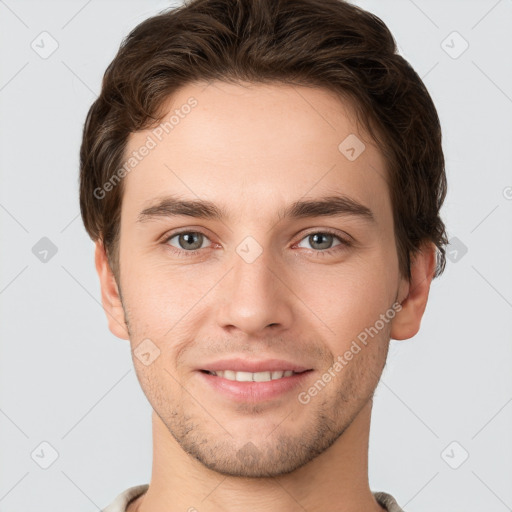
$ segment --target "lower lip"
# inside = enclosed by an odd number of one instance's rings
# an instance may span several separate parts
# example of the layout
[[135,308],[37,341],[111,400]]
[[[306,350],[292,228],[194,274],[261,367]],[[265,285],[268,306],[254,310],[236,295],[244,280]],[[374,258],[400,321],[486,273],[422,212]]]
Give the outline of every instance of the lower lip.
[[229,380],[224,378],[199,371],[200,377],[216,391],[233,400],[239,402],[259,402],[273,399],[298,387],[307,379],[312,372],[311,370],[289,376],[265,382],[241,382]]

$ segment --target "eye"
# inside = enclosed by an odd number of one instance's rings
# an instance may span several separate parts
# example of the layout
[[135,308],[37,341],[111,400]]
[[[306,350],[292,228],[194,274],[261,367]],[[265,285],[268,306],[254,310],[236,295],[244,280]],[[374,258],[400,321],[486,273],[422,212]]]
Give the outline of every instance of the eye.
[[203,243],[204,241],[209,240],[203,233],[191,231],[186,231],[178,233],[172,235],[165,240],[165,243],[179,250],[190,252],[194,252],[200,249],[204,248]]
[[[300,247],[304,247],[302,244],[306,242],[310,244],[310,247],[314,249],[318,252],[326,252],[340,245],[346,246],[350,246],[351,244],[349,241],[333,233],[326,231],[317,231],[309,234],[297,245]],[[339,242],[333,245],[333,243],[337,239]]]

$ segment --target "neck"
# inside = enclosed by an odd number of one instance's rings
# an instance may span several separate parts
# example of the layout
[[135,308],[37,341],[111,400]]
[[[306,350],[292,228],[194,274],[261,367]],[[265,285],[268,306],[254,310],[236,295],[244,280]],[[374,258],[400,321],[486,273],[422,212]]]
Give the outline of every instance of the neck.
[[368,446],[372,400],[370,400],[336,441],[329,448],[305,465],[290,473],[271,478],[246,478],[226,476],[209,469],[183,451],[159,417],[153,412],[153,463],[151,480],[148,491],[130,505],[127,512],[188,511],[215,512],[219,510],[230,512],[250,510],[254,512],[296,512],[299,508],[312,512],[328,510],[343,512],[369,511],[378,512],[385,510],[377,503],[370,490],[368,480]]

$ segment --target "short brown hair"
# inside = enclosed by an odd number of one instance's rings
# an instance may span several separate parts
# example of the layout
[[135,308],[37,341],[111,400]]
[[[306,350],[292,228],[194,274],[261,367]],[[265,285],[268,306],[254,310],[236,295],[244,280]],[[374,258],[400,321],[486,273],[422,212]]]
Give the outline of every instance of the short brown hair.
[[187,84],[215,80],[228,82],[277,83],[325,88],[350,101],[357,116],[385,156],[393,211],[395,238],[401,275],[410,279],[410,259],[425,242],[433,242],[438,249],[435,277],[442,273],[446,263],[444,246],[448,243],[440,212],[447,188],[439,118],[431,98],[421,79],[406,60],[399,55],[392,34],[378,17],[342,0],[192,0],[177,8],[166,10],[142,22],[124,39],[116,56],[104,74],[101,93],[89,110],[84,127],[80,156],[80,208],[85,227],[92,240],[102,239],[114,275],[119,276],[118,251],[120,216],[123,187],[122,181],[100,199],[95,192],[111,179],[122,164],[129,133],[156,126],[165,114],[161,109],[172,94]]

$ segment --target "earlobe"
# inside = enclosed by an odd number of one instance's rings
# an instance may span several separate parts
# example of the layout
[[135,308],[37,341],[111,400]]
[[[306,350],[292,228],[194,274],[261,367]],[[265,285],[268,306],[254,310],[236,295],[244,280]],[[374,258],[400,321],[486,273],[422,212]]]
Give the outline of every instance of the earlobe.
[[129,334],[126,324],[124,312],[117,284],[109,264],[105,249],[101,240],[95,241],[95,266],[100,281],[102,304],[107,317],[108,325],[111,332],[116,336],[122,339],[129,340]]
[[436,246],[432,243],[426,243],[413,257],[411,263],[411,280],[407,281],[404,277],[400,289],[401,291],[408,288],[408,292],[402,302],[402,308],[397,314],[393,320],[390,335],[392,339],[403,340],[413,337],[419,330],[421,322],[427,303],[430,287],[436,268]]

